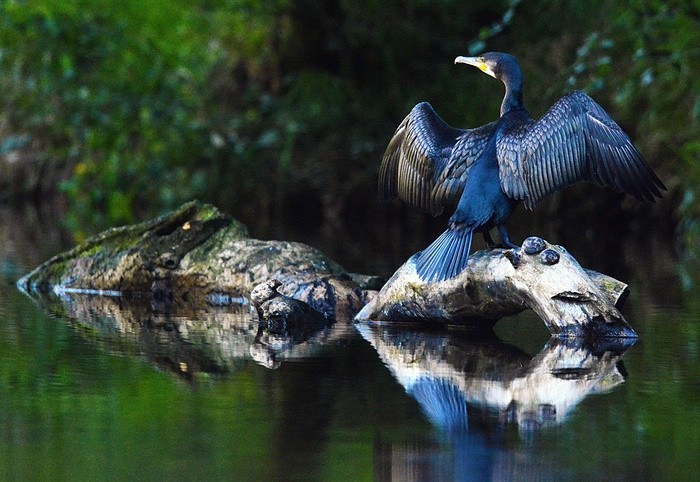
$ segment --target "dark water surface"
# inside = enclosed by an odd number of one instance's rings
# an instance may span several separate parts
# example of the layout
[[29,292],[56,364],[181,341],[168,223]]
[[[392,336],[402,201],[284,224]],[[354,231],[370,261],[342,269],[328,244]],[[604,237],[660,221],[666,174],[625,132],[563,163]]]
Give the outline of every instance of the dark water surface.
[[318,332],[282,332],[259,330],[247,305],[198,311],[102,297],[62,296],[49,303],[35,303],[15,288],[14,280],[67,244],[50,230],[24,225],[8,213],[0,213],[0,478],[4,480],[645,480],[698,480],[700,468],[700,298],[695,291],[682,291],[671,269],[660,275],[653,250],[634,262],[638,269],[621,268],[633,290],[623,313],[641,337],[630,347],[620,343],[593,346],[550,339],[541,321],[531,312],[498,323],[495,337],[479,337],[459,331],[339,323]]

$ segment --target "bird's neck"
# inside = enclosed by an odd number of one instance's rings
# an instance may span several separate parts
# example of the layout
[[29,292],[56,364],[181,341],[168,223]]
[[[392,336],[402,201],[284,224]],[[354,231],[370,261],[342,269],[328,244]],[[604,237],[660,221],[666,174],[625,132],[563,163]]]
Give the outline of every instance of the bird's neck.
[[506,84],[506,91],[502,103],[500,110],[501,117],[510,112],[514,110],[522,109],[524,106],[522,94],[522,89],[519,87],[514,87]]
[[519,69],[509,72],[503,77],[501,79],[505,86],[505,94],[500,111],[500,115],[502,116],[511,111],[524,108],[523,98],[522,94],[523,82],[522,75]]

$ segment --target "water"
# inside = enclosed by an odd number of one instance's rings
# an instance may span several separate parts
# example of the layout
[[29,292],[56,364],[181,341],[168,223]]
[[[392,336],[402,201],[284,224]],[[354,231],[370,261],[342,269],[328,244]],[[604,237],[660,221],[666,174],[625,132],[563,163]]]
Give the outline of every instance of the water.
[[632,294],[623,313],[641,337],[631,346],[592,346],[550,340],[542,322],[531,312],[498,323],[495,337],[479,338],[461,331],[342,323],[314,333],[259,332],[246,305],[195,311],[182,307],[166,309],[146,303],[126,303],[116,298],[69,294],[49,304],[37,304],[14,288],[15,279],[49,255],[66,247],[67,241],[4,215],[0,235],[0,477],[4,480],[476,480],[698,480],[700,444],[700,299],[693,293],[683,293],[668,270],[664,276],[642,265],[624,279],[632,284]]

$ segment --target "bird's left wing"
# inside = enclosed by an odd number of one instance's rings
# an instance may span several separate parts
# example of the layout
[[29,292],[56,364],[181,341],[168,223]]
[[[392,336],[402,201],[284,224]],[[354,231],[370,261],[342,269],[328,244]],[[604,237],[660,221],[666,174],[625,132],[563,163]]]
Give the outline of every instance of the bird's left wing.
[[526,207],[532,209],[546,196],[563,187],[581,180],[590,180],[600,185],[630,194],[641,200],[651,200],[661,196],[660,189],[666,189],[634,146],[629,138],[613,120],[596,102],[583,92],[577,91],[562,98],[537,122],[521,126],[510,133],[506,132],[497,139],[497,152],[502,189],[506,194],[515,199],[523,200]]

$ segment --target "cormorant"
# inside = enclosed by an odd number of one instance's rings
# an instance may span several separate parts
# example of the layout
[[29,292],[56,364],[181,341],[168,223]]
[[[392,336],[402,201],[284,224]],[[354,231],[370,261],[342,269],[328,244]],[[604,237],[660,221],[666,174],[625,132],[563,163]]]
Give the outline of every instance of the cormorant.
[[665,187],[618,125],[593,99],[583,92],[575,91],[559,99],[540,120],[535,121],[525,108],[522,96],[523,78],[519,64],[511,54],[490,52],[477,57],[456,57],[455,62],[474,66],[505,84],[505,92],[498,120],[474,129],[457,129],[446,124],[426,101],[416,105],[396,130],[384,154],[379,175],[379,193],[383,200],[397,197],[435,216],[441,213],[445,206],[457,206],[446,231],[425,249],[415,255],[416,270],[424,281],[440,281],[456,276],[467,266],[473,232],[482,232],[488,247],[495,247],[488,230],[496,226],[505,246],[514,247],[504,226],[519,201],[531,210],[547,195],[577,181],[586,180],[635,196],[639,200],[653,201]]

